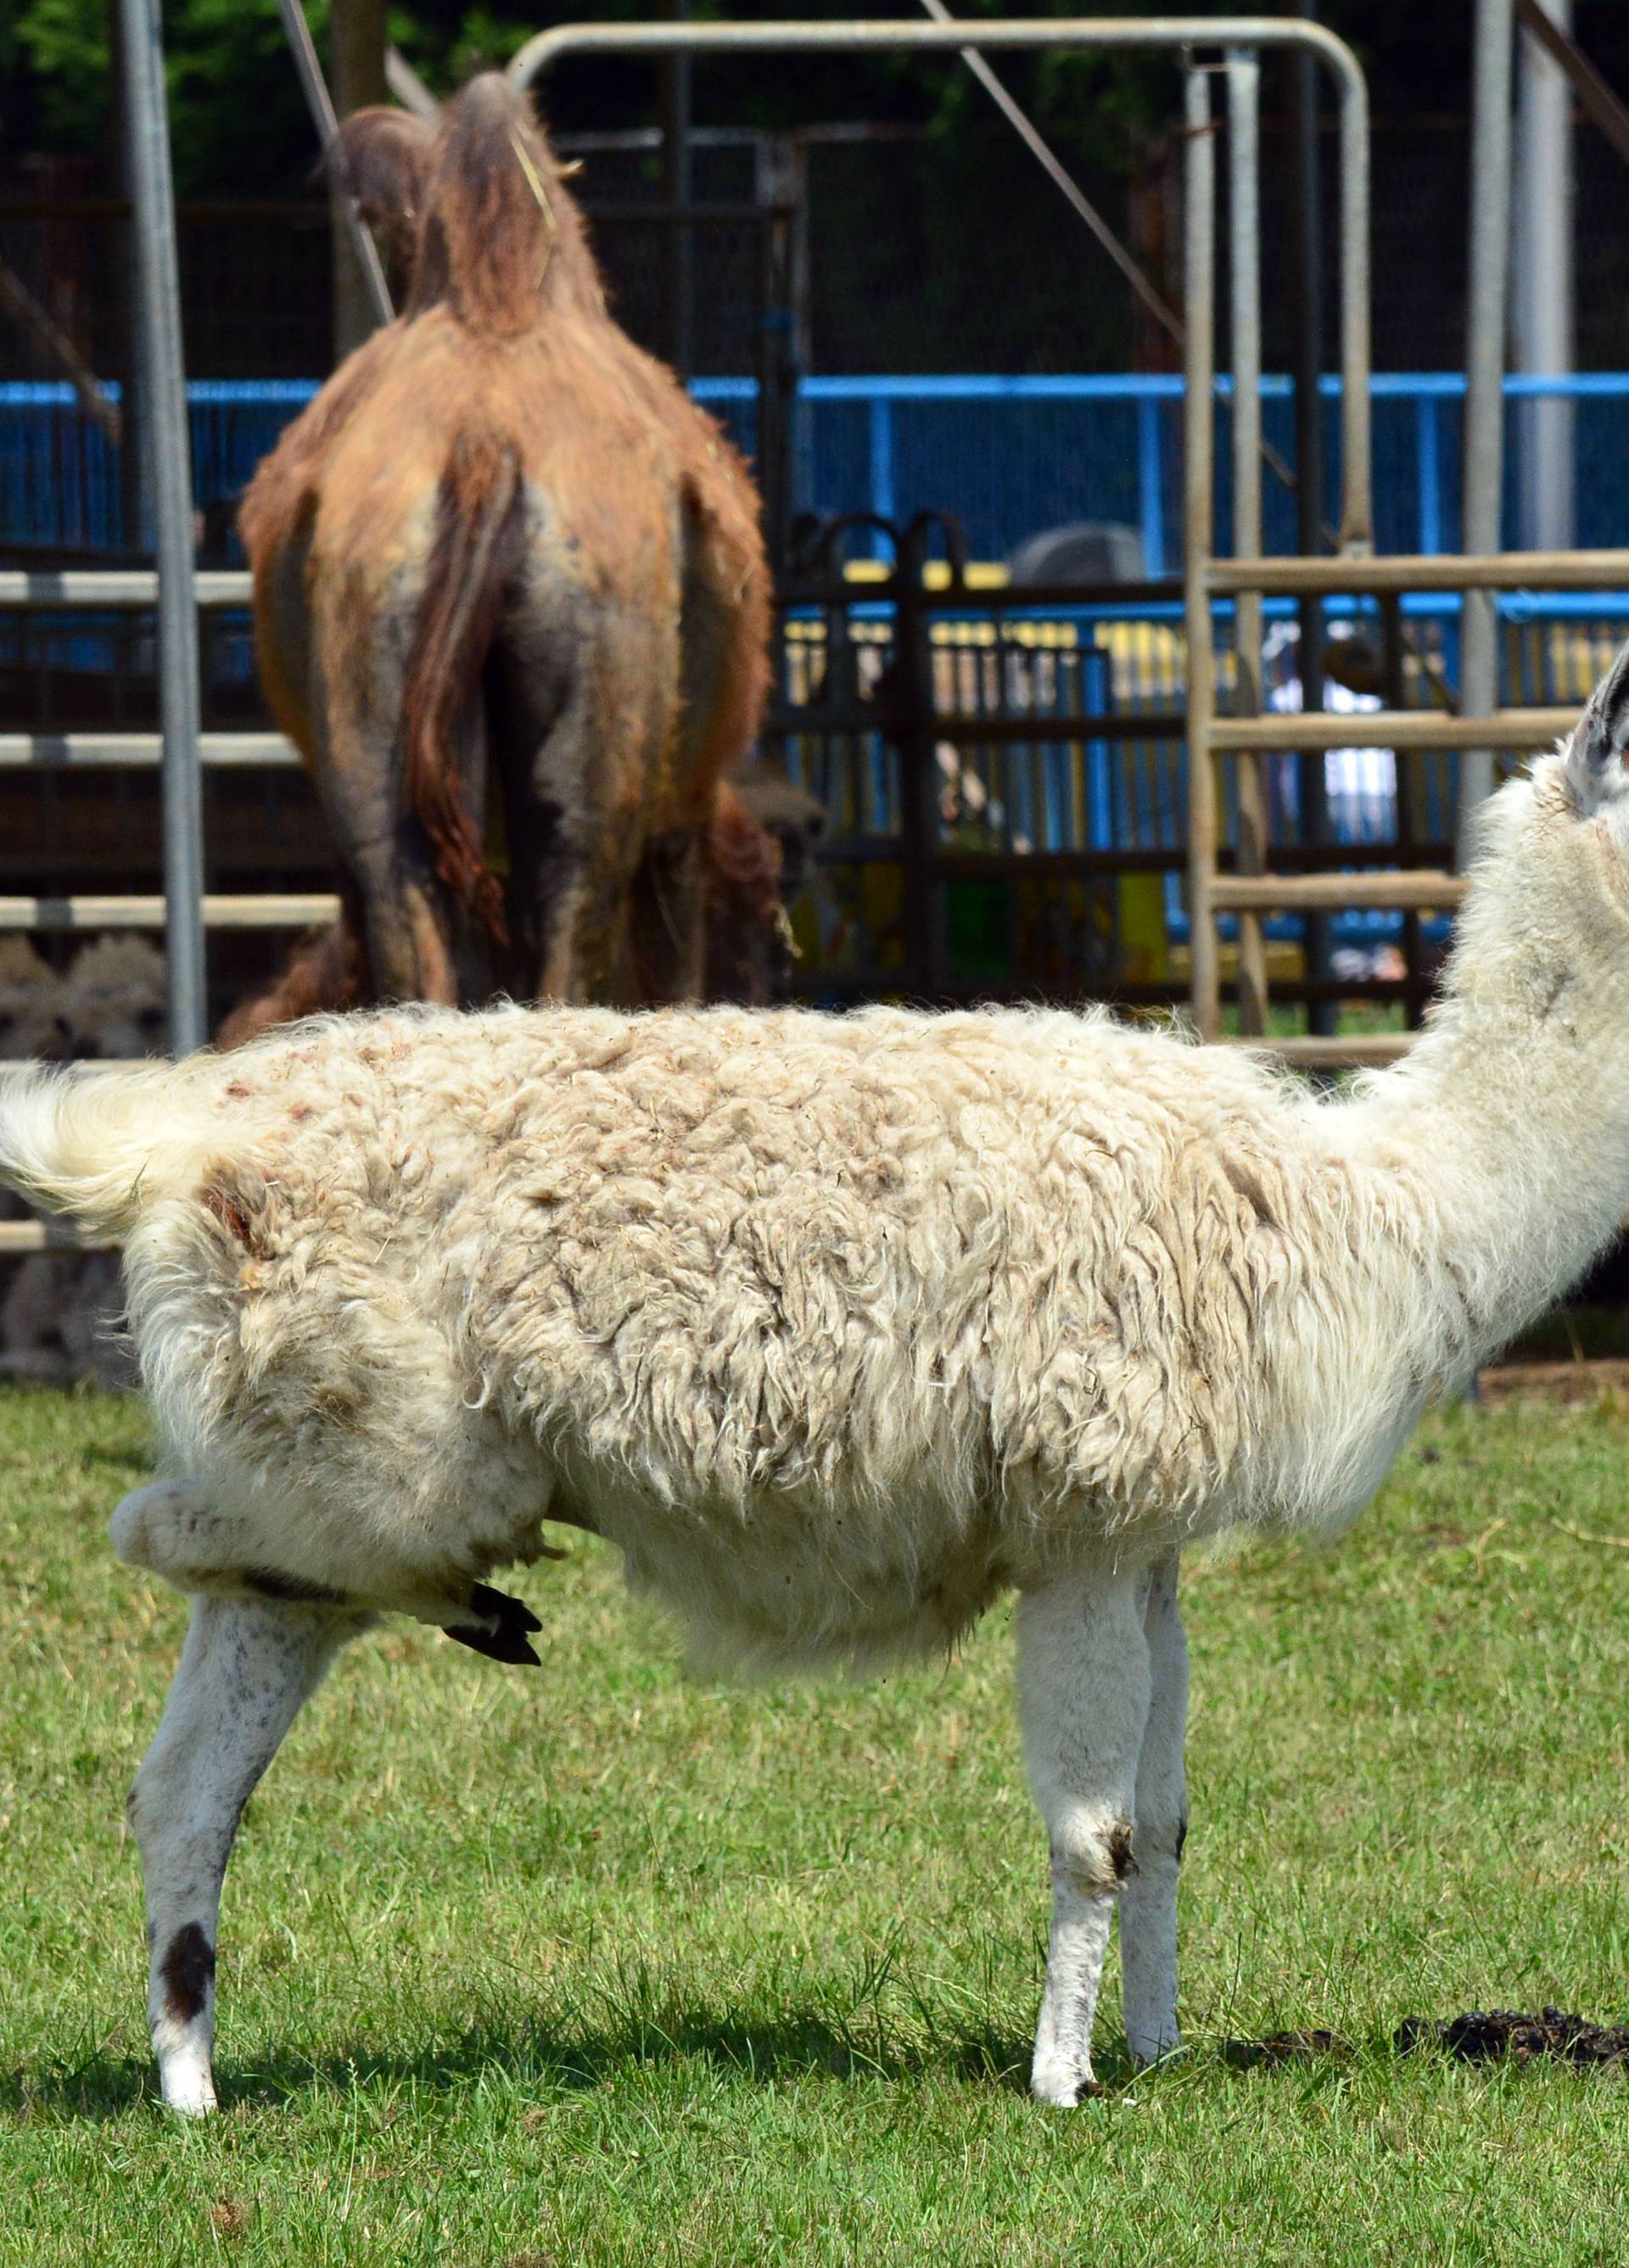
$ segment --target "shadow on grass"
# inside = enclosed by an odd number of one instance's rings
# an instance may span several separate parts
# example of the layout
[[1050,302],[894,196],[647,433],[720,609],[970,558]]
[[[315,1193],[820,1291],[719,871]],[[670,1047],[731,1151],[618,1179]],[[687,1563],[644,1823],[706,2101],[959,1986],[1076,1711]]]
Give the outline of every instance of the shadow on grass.
[[[756,2022],[697,2008],[603,2026],[472,2027],[459,2039],[401,2053],[361,2047],[347,2054],[313,2059],[289,2053],[243,2066],[225,2058],[217,2070],[222,2107],[288,2105],[314,2087],[448,2093],[498,2078],[528,2089],[558,2093],[598,2089],[636,2067],[696,2063],[723,2077],[755,2081],[807,2078],[906,2080],[938,2076],[1022,2095],[1027,2088],[1029,2045],[977,2029],[913,2050],[868,2042],[817,2014],[796,2011]],[[100,2120],[117,2117],[144,2100],[158,2101],[157,2080],[150,2062],[95,2051],[71,2062],[29,2064],[0,2075],[0,2117],[58,2115]],[[1109,2058],[1105,2075],[1112,2085],[1129,2074]]]

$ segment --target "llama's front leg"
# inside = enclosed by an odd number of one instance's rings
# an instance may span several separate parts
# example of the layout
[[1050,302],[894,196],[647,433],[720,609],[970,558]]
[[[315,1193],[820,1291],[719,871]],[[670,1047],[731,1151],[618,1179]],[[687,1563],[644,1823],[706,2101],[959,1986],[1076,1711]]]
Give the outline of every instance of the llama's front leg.
[[1145,1623],[1147,1576],[1125,1579],[1065,1578],[1021,1598],[1018,1612],[1021,1686],[1026,1754],[1031,1782],[1050,1838],[1053,1906],[1045,1989],[1036,2036],[1031,2086],[1040,2101],[1072,2106],[1094,2090],[1091,2035],[1114,1904],[1132,1867],[1134,1800],[1138,1764],[1148,1712],[1151,1678]]
[[219,1898],[226,1862],[244,1806],[298,1712],[343,1644],[364,1625],[364,1617],[304,1605],[240,1603],[200,1596],[193,1602],[192,1619],[160,1728],[136,1776],[129,1807],[144,1873],[151,1955],[149,2014],[165,2103],[195,2117],[213,2109],[214,1976]]
[[1154,1570],[1145,1617],[1151,1677],[1149,1713],[1137,1771],[1135,1799],[1135,1867],[1123,1894],[1120,1910],[1121,1949],[1127,2041],[1132,2058],[1140,2064],[1151,2063],[1179,2044],[1176,2014],[1177,1900],[1180,1862],[1186,1828],[1183,1752],[1188,1689],[1187,1650],[1178,1601],[1178,1557],[1174,1552]]

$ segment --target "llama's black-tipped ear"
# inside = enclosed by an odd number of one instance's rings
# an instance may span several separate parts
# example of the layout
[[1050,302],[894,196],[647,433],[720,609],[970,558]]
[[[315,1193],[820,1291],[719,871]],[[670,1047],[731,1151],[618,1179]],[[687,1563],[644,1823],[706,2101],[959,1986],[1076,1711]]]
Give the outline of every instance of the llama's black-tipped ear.
[[1629,787],[1625,761],[1629,757],[1629,647],[1626,644],[1595,691],[1574,733],[1566,753],[1567,774],[1574,790],[1587,807],[1599,802],[1606,795]]

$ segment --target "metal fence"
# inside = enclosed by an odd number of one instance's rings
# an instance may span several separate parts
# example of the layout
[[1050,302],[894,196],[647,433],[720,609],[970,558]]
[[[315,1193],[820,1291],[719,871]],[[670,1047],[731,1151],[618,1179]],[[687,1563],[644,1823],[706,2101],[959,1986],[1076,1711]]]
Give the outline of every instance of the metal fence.
[[[788,590],[769,747],[827,809],[827,837],[793,921],[805,954],[798,989],[823,1002],[890,987],[930,998],[1088,995],[1134,1005],[1175,1004],[1185,992],[1190,930],[1183,878],[1189,815],[1185,639],[1181,604],[1173,599],[962,589],[942,573],[923,589],[888,578],[872,600],[834,585]],[[1343,598],[1328,604],[1332,669],[1323,704],[1344,717],[1348,739],[1322,758],[1326,806],[1310,826],[1302,762],[1290,753],[1262,759],[1266,849],[1275,864],[1316,872],[1451,864],[1461,761],[1456,750],[1371,745],[1364,717],[1385,706],[1429,711],[1455,696],[1460,668],[1460,598],[1441,591],[1405,596],[1397,613],[1406,634],[1394,666],[1382,607]],[[1333,916],[1334,965],[1321,974],[1307,959],[1305,915],[1272,914],[1262,924],[1274,957],[1274,997],[1287,1005],[1360,999],[1418,1012],[1448,933],[1448,917],[1370,903]],[[1629,599],[1557,593],[1500,604],[1500,705],[1524,710],[1580,706],[1629,627]],[[1286,714],[1301,707],[1295,610],[1289,600],[1265,600],[1264,703]],[[1220,865],[1233,872],[1241,837],[1237,768],[1219,769]],[[1220,697],[1234,698],[1234,608],[1221,600],[1212,610]],[[1238,924],[1222,917],[1224,948],[1230,951]]]
[[[903,521],[926,509],[955,514],[977,557],[1001,560],[1037,529],[1075,519],[1121,522],[1138,531],[1147,576],[1174,571],[1179,556],[1182,379],[1174,376],[952,377],[807,377],[799,387],[793,415],[792,507],[824,516],[860,509]],[[124,547],[117,454],[61,383],[0,383],[0,544],[90,551]],[[1457,372],[1376,373],[1372,382],[1376,541],[1383,549],[1440,554],[1460,544],[1463,376]],[[1574,433],[1576,540],[1586,548],[1608,548],[1629,538],[1629,372],[1593,372],[1561,378],[1507,378],[1506,520],[1512,540],[1528,432],[1523,405],[1540,399],[1568,403]],[[232,508],[255,465],[317,388],[315,380],[195,381],[189,386],[195,499],[205,518],[205,552],[228,556]],[[695,395],[717,411],[749,454],[757,446],[756,381],[745,376],[696,379]],[[1288,379],[1264,379],[1264,432],[1282,453],[1293,456],[1294,404]],[[1295,549],[1294,497],[1269,476],[1264,497],[1264,544],[1273,552]],[[1329,519],[1338,512],[1339,379],[1323,379]],[[1223,432],[1218,450],[1217,518],[1225,528],[1231,516],[1230,455]]]

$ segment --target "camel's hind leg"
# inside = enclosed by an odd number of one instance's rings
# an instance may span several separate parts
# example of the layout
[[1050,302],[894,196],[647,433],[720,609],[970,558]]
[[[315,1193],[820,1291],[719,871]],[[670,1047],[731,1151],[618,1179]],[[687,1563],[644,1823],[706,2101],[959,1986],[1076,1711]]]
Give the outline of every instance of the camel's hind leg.
[[[676,645],[671,620],[635,618],[630,609],[601,621],[550,618],[541,590],[507,629],[498,663],[489,677],[489,719],[497,766],[504,784],[511,866],[511,923],[531,968],[534,996],[567,1002],[637,1002],[653,996],[641,980],[630,944],[630,899],[663,783],[677,699]],[[567,664],[559,651],[568,628],[576,640]]]
[[321,1607],[237,1602],[200,1596],[193,1604],[192,1619],[160,1728],[137,1774],[129,1804],[145,1879],[151,1955],[149,2013],[165,2103],[195,2117],[213,2109],[214,1979],[219,1897],[227,1859],[243,1808],[298,1712],[343,1645],[365,1625],[366,1617]]
[[[490,945],[477,918],[463,907],[437,869],[436,855],[422,819],[409,806],[402,742],[408,671],[416,630],[411,620],[371,619],[367,594],[342,588],[326,592],[318,617],[310,766],[335,842],[361,902],[373,996],[383,999],[423,1000],[450,1005],[486,998],[492,984]],[[478,838],[483,826],[487,763],[484,724],[479,697],[471,697],[452,736],[461,794]]]
[[[313,574],[313,511],[306,509],[277,545],[268,547],[262,528],[255,599],[256,650],[262,677],[280,725],[297,743],[317,792],[360,912],[369,988],[375,998],[453,1001],[460,996],[458,918],[450,894],[437,874],[423,826],[405,806],[400,729],[414,629],[410,621],[380,611],[377,595],[357,578]],[[483,990],[476,970],[461,985],[468,998]],[[479,797],[483,781],[472,776],[465,791]],[[269,1003],[261,1021],[276,1020],[277,1004]]]

